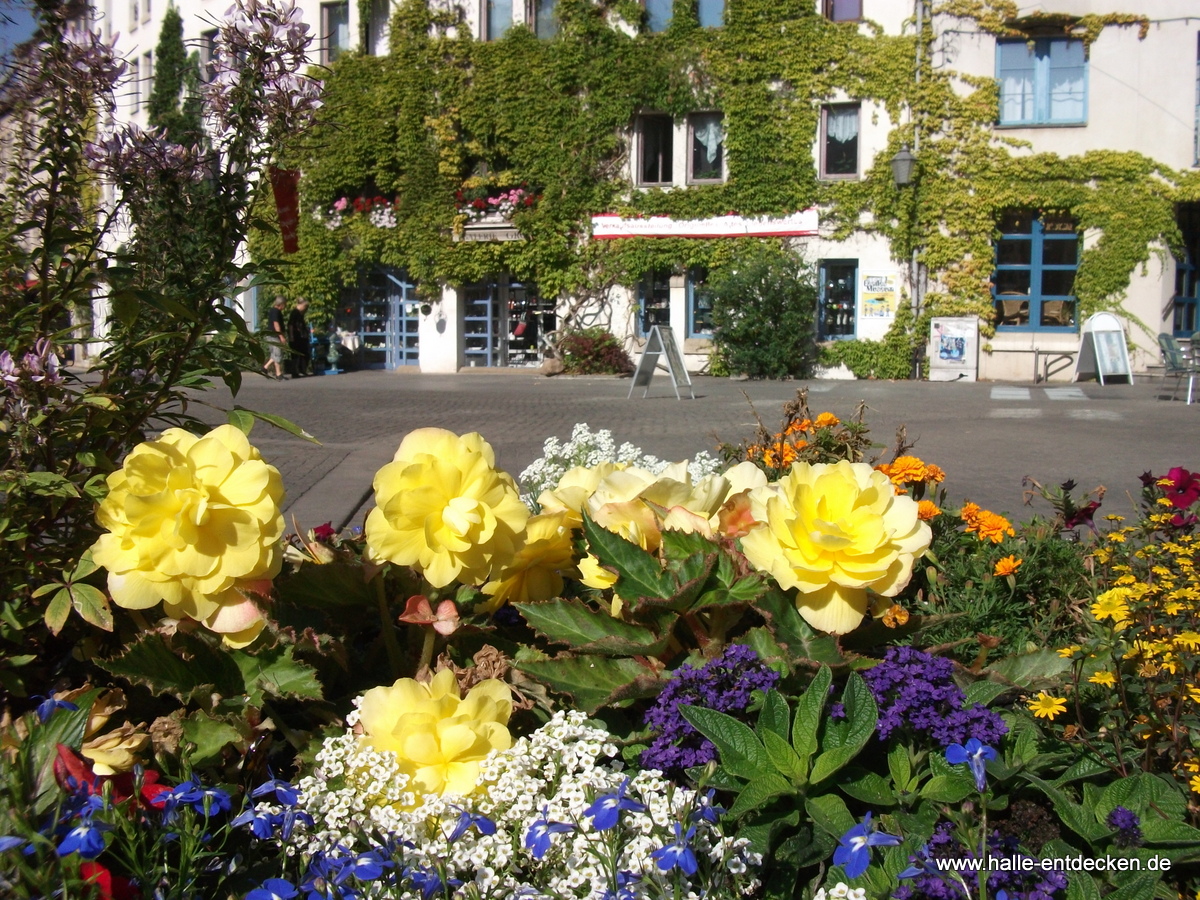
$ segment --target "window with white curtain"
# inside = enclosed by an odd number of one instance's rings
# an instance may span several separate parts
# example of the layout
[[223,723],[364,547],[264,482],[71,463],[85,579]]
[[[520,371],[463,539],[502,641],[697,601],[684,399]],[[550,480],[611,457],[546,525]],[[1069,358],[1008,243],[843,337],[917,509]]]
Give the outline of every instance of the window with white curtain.
[[1039,38],[1031,41],[1002,41],[997,44],[997,74],[1000,90],[1000,125],[1086,124],[1087,66],[1083,41],[1074,39]]
[[688,119],[691,146],[689,180],[694,182],[703,181],[720,181],[724,180],[723,157],[723,115],[718,112],[692,114]]
[[856,178],[859,173],[859,134],[860,104],[839,104],[822,107],[821,176],[825,178]]

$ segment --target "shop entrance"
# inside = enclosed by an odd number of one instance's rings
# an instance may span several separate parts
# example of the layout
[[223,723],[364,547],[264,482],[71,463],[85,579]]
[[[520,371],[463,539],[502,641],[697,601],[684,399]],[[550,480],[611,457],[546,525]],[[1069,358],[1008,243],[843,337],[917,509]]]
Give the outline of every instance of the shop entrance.
[[535,284],[515,281],[509,275],[466,286],[463,291],[463,323],[465,364],[469,367],[538,366],[542,358],[541,336],[556,328],[554,301],[541,298]]
[[856,334],[856,308],[857,260],[823,260],[820,266],[820,292],[818,316],[818,330],[820,340],[851,339]]
[[357,287],[344,289],[336,323],[343,342],[342,360],[351,368],[388,369],[419,364],[419,342],[418,338],[419,306],[415,286],[402,269],[379,267],[363,274]]

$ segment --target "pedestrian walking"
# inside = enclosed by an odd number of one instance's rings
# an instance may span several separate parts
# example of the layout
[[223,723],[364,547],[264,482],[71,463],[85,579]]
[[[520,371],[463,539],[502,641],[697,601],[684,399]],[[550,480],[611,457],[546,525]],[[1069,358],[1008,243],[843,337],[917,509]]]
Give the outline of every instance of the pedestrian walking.
[[276,380],[282,380],[284,374],[283,361],[283,350],[285,343],[284,319],[283,310],[286,302],[282,296],[276,296],[267,313],[267,342],[269,346],[270,356],[263,368],[266,375]]
[[308,300],[301,298],[296,301],[295,306],[289,316],[287,326],[287,336],[289,348],[291,352],[291,362],[293,378],[303,377],[309,374],[309,369],[311,361],[311,334],[305,315],[308,305]]

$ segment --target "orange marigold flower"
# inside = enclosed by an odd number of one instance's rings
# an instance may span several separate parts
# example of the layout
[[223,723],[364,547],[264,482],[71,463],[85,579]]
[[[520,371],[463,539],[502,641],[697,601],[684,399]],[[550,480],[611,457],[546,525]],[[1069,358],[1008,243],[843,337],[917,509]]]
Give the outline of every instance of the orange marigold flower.
[[889,476],[892,482],[897,485],[921,482],[925,481],[926,466],[919,458],[911,456],[900,456],[889,467]]
[[963,506],[960,512],[961,519],[969,524],[975,519],[982,510],[979,506],[971,502],[967,502]]
[[935,464],[929,463],[925,463],[925,481],[928,483],[942,483],[945,478],[945,471]]
[[806,431],[811,423],[806,419],[802,420],[794,420],[788,425],[783,433],[788,436]]
[[994,576],[999,577],[1014,575],[1024,561],[1012,555],[1010,555],[999,560],[996,564],[994,570]]
[[802,439],[794,441],[792,446],[798,451],[803,449],[808,446],[808,442]]
[[832,413],[826,412],[822,412],[817,417],[812,424],[815,428],[834,427],[840,424],[840,419]]
[[787,443],[781,443],[777,445],[766,449],[763,454],[763,460],[769,466],[777,468],[785,468],[791,465],[796,458],[796,451],[794,447]]
[[968,530],[977,532],[981,540],[989,540],[994,543],[1000,543],[1005,536],[1015,536],[1015,532],[1008,520],[994,513],[984,511]]
[[918,504],[918,515],[919,519],[928,521],[942,514],[942,512],[933,501],[922,499]]

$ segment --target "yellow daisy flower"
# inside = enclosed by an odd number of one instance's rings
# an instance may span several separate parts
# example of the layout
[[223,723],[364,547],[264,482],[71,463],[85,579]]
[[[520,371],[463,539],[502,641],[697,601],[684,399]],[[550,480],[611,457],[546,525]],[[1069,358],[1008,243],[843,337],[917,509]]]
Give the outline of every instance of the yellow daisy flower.
[[1116,679],[1114,673],[1107,671],[1098,671],[1088,679],[1090,683],[1101,685],[1110,688],[1115,687]]
[[1066,711],[1066,698],[1053,697],[1042,690],[1034,700],[1027,702],[1027,708],[1037,717],[1052,720],[1059,714]]

